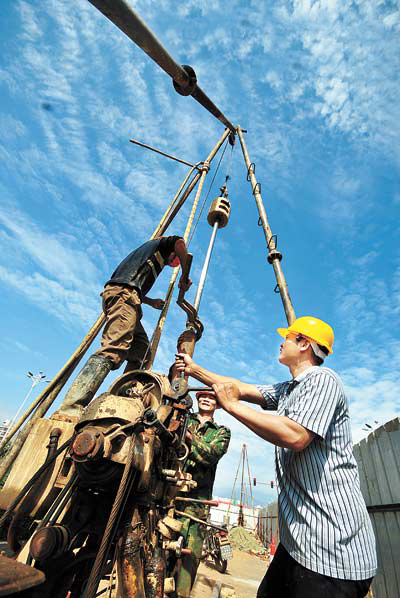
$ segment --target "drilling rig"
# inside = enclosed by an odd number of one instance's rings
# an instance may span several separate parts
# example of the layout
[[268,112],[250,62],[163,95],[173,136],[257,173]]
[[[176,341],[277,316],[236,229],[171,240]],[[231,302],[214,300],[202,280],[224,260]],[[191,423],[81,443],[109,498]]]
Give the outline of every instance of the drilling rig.
[[[49,418],[45,415],[105,322],[105,315],[101,315],[70,359],[9,432],[2,444],[8,443],[20,431],[9,452],[0,465],[1,478],[8,472],[7,481],[0,495],[0,508],[6,510],[0,521],[1,526],[7,525],[7,541],[14,560],[0,563],[0,576],[14,564],[16,573],[0,590],[0,595],[18,594],[21,598],[94,598],[98,593],[125,598],[161,598],[174,592],[174,579],[181,555],[187,551],[182,534],[182,507],[192,500],[186,496],[196,484],[182,468],[191,450],[186,433],[192,403],[190,391],[188,380],[172,371],[169,376],[151,370],[173,292],[179,268],[175,268],[167,291],[165,303],[152,339],[149,369],[141,369],[122,374],[105,392],[94,398],[80,419],[56,413]],[[259,211],[259,222],[265,237],[269,262],[273,267],[276,280],[275,291],[280,294],[289,325],[295,317],[281,265],[282,255],[277,248],[277,238],[271,231],[261,197],[261,186],[255,175],[255,165],[250,160],[244,139],[245,130],[232,124],[199,87],[193,67],[177,64],[146,25],[125,0],[89,0],[97,8],[150,56],[172,78],[175,90],[182,95],[190,95],[226,126],[224,132],[205,160],[194,164],[179,160],[191,168],[151,238],[163,235],[193,190],[197,188],[184,236],[187,242],[211,162],[223,145],[234,147],[235,137],[239,137],[249,182]],[[229,223],[228,173],[219,196],[212,202],[207,219],[213,229],[193,305],[188,302],[181,290],[177,303],[187,316],[186,328],[178,338],[177,351],[192,355],[204,329],[198,311],[217,232]],[[174,156],[131,140],[174,160]],[[29,576],[27,569],[37,574]]]

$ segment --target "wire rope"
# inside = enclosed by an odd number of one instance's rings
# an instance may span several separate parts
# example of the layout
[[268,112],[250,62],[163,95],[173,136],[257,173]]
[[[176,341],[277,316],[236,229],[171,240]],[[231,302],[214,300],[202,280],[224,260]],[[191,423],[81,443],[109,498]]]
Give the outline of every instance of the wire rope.
[[218,172],[228,144],[228,140],[227,140],[218,163],[212,179],[206,196],[203,202],[198,215],[197,219],[193,228],[190,236],[188,240],[187,247],[189,247],[191,242],[193,238],[201,216],[210,193],[215,179]]

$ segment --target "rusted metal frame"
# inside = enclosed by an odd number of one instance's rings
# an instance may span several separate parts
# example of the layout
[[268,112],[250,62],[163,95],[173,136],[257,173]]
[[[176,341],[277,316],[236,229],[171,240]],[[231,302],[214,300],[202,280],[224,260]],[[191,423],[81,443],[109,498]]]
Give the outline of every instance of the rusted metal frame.
[[24,415],[9,433],[9,441],[22,425],[29,416],[34,412],[30,419],[18,435],[9,451],[0,464],[0,479],[4,476],[17,457],[24,443],[36,422],[44,416],[55,400],[93,341],[103,325],[106,317],[102,313],[83,340],[79,347],[51,382],[32,404]]
[[180,196],[190,177],[193,174],[194,170],[198,168],[201,162],[199,162],[191,168],[185,177],[173,199],[164,213],[158,225],[151,236],[150,239],[156,238],[165,232],[165,231],[183,205],[193,189],[196,185],[201,175],[201,172],[197,172],[183,193],[181,197]]
[[117,557],[117,572],[121,595],[125,598],[146,598],[144,574],[144,565],[141,554],[141,550],[143,543],[143,526],[136,505],[132,505],[130,511],[131,515],[125,524]]
[[166,573],[166,560],[162,550],[157,547],[153,552],[152,556],[145,559],[144,575],[146,598],[162,598],[165,596],[164,592]]
[[[200,178],[199,184],[188,221],[184,235],[185,243],[188,239],[204,183],[205,178],[209,169],[209,166],[220,148],[230,133],[230,129],[226,129],[216,144],[213,148],[204,162],[199,173],[196,174],[195,179],[198,177]],[[166,295],[164,307],[159,317],[153,336],[151,348],[151,356],[149,366],[150,369],[155,359],[156,353],[164,326],[167,313],[172,297],[175,282],[179,271],[179,267],[176,267],[171,276],[170,283]],[[188,194],[194,186],[189,190],[190,185],[187,190]]]
[[[14,560],[3,555],[0,555],[0,578],[2,582],[0,595],[4,596],[27,590],[41,584],[45,581],[45,577],[44,573],[27,565]],[[24,592],[25,597],[29,595],[27,592]]]
[[72,440],[73,436],[62,445],[62,446],[58,448],[56,452],[44,463],[28,481],[23,488],[19,493],[13,500],[1,517],[0,520],[0,529],[5,522],[10,513],[18,506],[32,486],[33,486],[43,473],[51,464],[68,446]]
[[185,165],[195,168],[197,166],[190,163],[188,162],[178,158],[172,155],[162,151],[147,144],[137,141],[139,140],[129,139],[130,142],[141,147],[148,149],[156,153],[173,160]]
[[295,313],[289,293],[285,277],[283,273],[281,262],[282,258],[282,254],[278,250],[276,244],[276,235],[273,235],[269,225],[260,190],[260,184],[256,181],[254,163],[251,163],[244,139],[242,129],[238,125],[237,132],[240,141],[245,162],[247,169],[247,179],[251,182],[254,197],[259,211],[260,220],[264,233],[268,250],[268,261],[273,267],[279,291],[289,326],[296,318]]
[[191,67],[179,65],[172,57],[147,25],[125,0],[88,0],[121,30],[172,78],[176,91],[182,95],[191,95],[214,116],[235,134],[235,129],[233,125],[197,85],[196,75]]

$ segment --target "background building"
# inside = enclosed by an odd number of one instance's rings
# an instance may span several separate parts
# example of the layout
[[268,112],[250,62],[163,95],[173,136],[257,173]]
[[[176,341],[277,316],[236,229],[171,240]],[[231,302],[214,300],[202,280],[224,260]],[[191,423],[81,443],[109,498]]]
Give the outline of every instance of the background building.
[[11,421],[10,419],[6,419],[5,421],[4,419],[0,425],[0,443],[1,443],[4,437],[5,437],[9,430],[11,425]]
[[[230,528],[238,525],[238,521],[240,508],[240,501],[235,501],[225,498],[213,497],[213,500],[219,500],[219,507],[211,507],[210,512],[210,521],[218,524],[227,524],[229,529]],[[251,530],[255,530],[257,526],[258,516],[261,509],[261,506],[253,507],[244,504],[242,508],[243,512],[243,521],[244,523],[243,528]]]

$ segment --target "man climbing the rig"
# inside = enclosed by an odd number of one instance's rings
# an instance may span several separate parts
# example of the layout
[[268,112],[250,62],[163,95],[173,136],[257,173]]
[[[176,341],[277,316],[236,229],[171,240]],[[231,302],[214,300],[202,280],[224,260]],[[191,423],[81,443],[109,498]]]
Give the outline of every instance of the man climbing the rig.
[[[60,413],[70,416],[80,416],[109,372],[119,368],[123,361],[128,360],[124,373],[141,368],[145,368],[148,357],[149,340],[141,322],[142,314],[141,303],[146,304],[161,310],[164,305],[163,299],[151,299],[147,295],[166,264],[174,268],[181,264],[183,274],[186,265],[187,251],[184,239],[178,236],[158,237],[148,241],[133,251],[121,262],[105,285],[103,292],[101,293],[103,310],[106,316],[106,321],[101,340],[101,347],[89,359],[72,384],[60,408]],[[184,281],[182,273],[178,286],[187,290],[191,284],[190,279]]]
[[[279,328],[278,333],[285,339],[280,348],[279,362],[289,368],[292,377],[290,381],[266,386],[249,384],[205,370],[185,354],[177,354],[176,368],[206,384],[212,385],[220,406],[260,437],[276,446],[276,470],[278,491],[280,543],[274,558],[258,589],[257,598],[277,597],[298,598],[317,596],[328,598],[361,598],[366,595],[377,568],[374,533],[360,489],[358,470],[353,454],[348,405],[341,381],[336,373],[322,365],[327,355],[331,353],[334,337],[332,328],[321,320],[311,317],[297,318],[288,328]],[[278,415],[269,415],[247,406],[244,402],[260,405],[264,410],[276,410]]]
[[[197,482],[197,487],[185,496],[199,500],[211,500],[217,465],[219,461],[228,449],[231,434],[228,428],[215,422],[214,415],[217,405],[214,393],[209,391],[199,391],[196,395],[198,403],[198,413],[192,414],[190,418],[187,436],[191,446],[190,452],[184,466],[184,471],[192,475],[192,479]],[[204,526],[187,518],[183,518],[184,525],[182,533],[185,538],[187,548],[192,549],[192,555],[183,555],[177,577],[176,590],[178,598],[190,598],[201,556],[204,537]],[[199,503],[180,502],[177,498],[177,505],[178,509],[203,520],[207,518],[208,510],[206,506]]]

